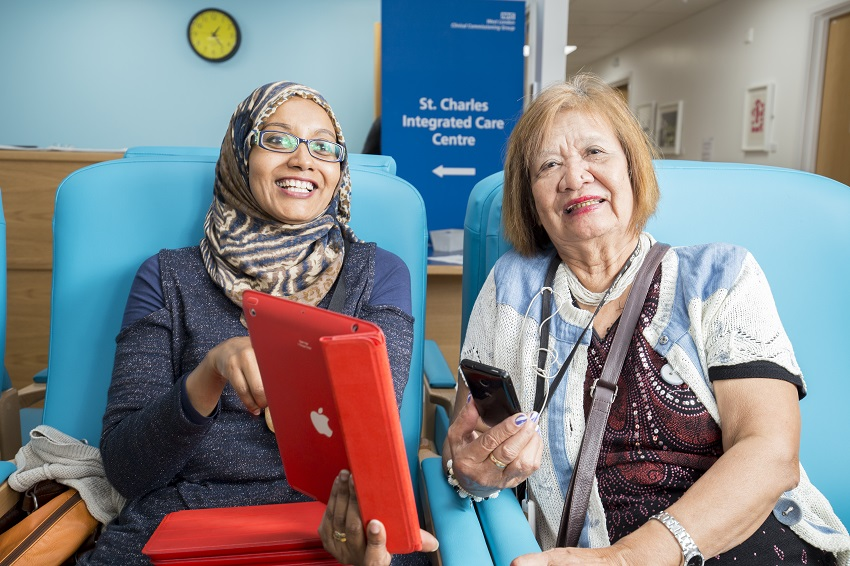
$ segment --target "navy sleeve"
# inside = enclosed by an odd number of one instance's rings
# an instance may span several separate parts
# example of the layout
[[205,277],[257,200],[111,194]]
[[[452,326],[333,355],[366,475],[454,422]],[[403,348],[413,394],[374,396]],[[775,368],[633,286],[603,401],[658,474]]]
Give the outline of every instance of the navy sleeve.
[[147,315],[160,309],[165,306],[161,283],[158,255],[154,255],[146,260],[139,268],[133,281],[122,321],[122,329]]
[[409,271],[403,260],[394,254],[379,247],[376,249],[375,266],[375,278],[371,295],[369,301],[369,305],[389,305],[397,307],[412,317],[411,288],[411,283]]

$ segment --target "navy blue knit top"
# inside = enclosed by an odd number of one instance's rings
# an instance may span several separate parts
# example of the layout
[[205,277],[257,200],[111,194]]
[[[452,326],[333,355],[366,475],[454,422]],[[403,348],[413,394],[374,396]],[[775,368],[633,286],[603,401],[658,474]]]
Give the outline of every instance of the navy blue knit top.
[[[141,549],[165,514],[182,509],[254,505],[308,500],[286,482],[274,434],[267,429],[263,418],[250,414],[229,384],[222,392],[219,409],[209,418],[194,419],[187,415],[181,400],[182,379],[198,365],[210,349],[228,338],[248,335],[240,321],[241,309],[229,300],[207,274],[198,247],[175,250],[164,250],[146,264],[147,270],[158,261],[162,306],[136,290],[128,303],[127,323],[118,335],[115,363],[104,419],[101,449],[108,480],[130,501],[117,519],[108,525],[98,541],[96,550],[82,559],[82,564],[149,564]],[[340,277],[345,277],[346,293],[342,312],[378,324],[385,332],[396,397],[399,402],[408,377],[413,337],[413,319],[410,313],[409,274],[403,261],[369,243],[351,243]],[[330,293],[319,306],[328,307]]]

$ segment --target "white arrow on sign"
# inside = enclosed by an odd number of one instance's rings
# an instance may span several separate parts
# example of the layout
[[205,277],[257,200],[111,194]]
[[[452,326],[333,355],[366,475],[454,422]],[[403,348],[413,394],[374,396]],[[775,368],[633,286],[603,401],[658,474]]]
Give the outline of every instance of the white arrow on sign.
[[441,165],[431,171],[436,175],[441,178],[445,176],[474,176],[477,170],[473,167],[445,167]]

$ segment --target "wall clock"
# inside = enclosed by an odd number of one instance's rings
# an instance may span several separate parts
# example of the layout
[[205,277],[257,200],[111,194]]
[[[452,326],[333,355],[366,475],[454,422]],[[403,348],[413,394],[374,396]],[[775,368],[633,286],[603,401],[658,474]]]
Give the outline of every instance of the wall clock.
[[195,53],[207,61],[220,62],[230,59],[237,51],[240,45],[241,36],[237,21],[228,13],[219,9],[207,8],[198,12],[190,19],[187,32],[189,42]]

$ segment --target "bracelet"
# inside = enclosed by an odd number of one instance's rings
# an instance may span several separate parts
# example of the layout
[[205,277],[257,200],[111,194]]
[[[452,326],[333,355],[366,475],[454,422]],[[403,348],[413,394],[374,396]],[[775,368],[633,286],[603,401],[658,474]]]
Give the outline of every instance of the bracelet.
[[486,496],[477,496],[465,490],[459,483],[454,474],[452,464],[452,458],[447,461],[448,472],[447,481],[449,485],[453,487],[458,495],[462,498],[468,498],[475,502],[479,502],[498,497],[501,490],[499,489],[492,493]]

